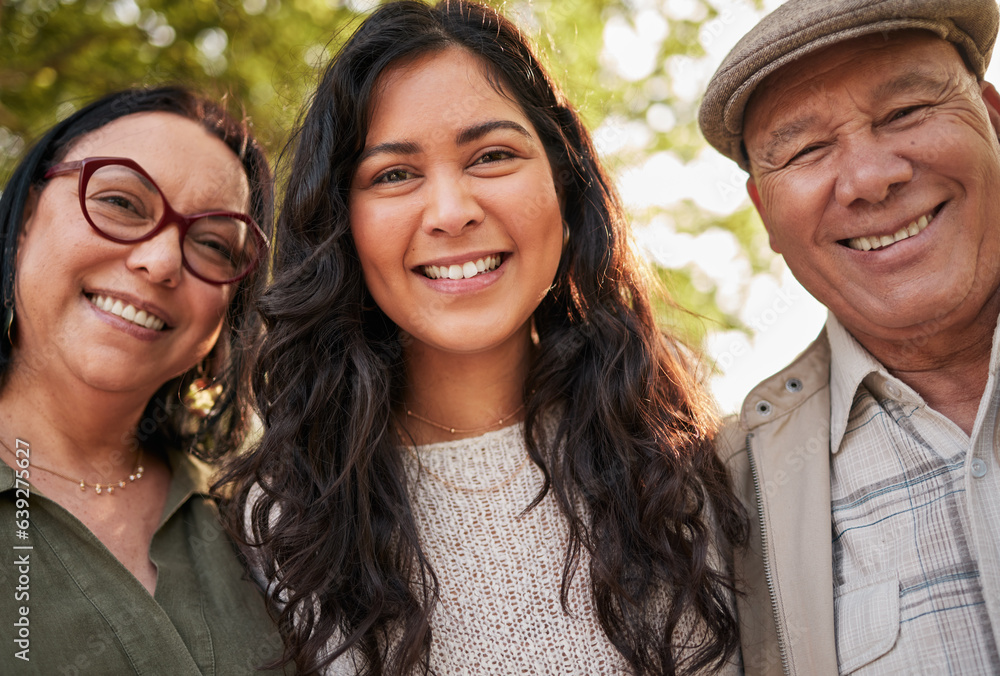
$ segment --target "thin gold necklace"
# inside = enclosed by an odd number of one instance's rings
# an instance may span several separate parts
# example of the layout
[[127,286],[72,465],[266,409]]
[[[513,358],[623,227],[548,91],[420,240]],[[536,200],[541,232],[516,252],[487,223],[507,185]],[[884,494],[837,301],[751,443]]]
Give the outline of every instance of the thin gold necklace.
[[491,423],[481,427],[468,429],[459,429],[442,424],[414,413],[409,409],[406,410],[406,416],[428,424],[434,427],[452,434],[474,434],[487,431],[501,427],[518,413],[525,408],[525,404],[523,403],[508,414],[500,418],[495,423]]
[[[142,478],[144,471],[142,463],[143,450],[140,446],[137,451],[136,460],[132,471],[128,476],[127,481],[123,479],[116,482],[100,483],[91,484],[84,481],[61,473],[55,470],[32,463],[31,468],[46,472],[53,475],[79,485],[80,491],[85,491],[89,488],[93,488],[96,494],[113,494],[116,488],[123,489],[129,484]],[[12,456],[17,457],[13,450],[0,438],[0,443]]]

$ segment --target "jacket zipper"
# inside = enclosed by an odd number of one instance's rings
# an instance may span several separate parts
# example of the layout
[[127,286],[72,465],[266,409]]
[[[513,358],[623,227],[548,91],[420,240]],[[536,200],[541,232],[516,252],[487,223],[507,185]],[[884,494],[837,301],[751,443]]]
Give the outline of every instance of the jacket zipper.
[[752,433],[748,433],[746,439],[746,450],[756,498],[761,538],[762,553],[765,577],[771,604],[776,630],[779,654],[781,661],[783,673],[787,675],[791,674],[788,663],[785,635],[780,621],[776,594],[773,582],[773,577],[771,569],[763,509],[763,498],[756,464],[751,449],[751,443]]

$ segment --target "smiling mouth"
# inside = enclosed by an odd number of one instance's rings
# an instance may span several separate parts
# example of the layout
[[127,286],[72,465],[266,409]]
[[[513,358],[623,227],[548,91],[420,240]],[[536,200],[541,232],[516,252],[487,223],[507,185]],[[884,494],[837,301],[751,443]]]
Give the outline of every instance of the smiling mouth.
[[87,298],[92,304],[100,309],[120,317],[138,326],[156,331],[164,330],[165,321],[143,310],[138,310],[132,305],[121,300],[108,296],[87,294]]
[[881,249],[895,243],[917,235],[925,229],[941,209],[941,205],[890,235],[859,237],[843,241],[848,247],[861,251],[868,251]]
[[446,266],[438,266],[432,265],[422,266],[421,271],[428,279],[443,279],[458,280],[467,279],[495,270],[503,260],[503,254],[495,254],[460,264],[454,264]]

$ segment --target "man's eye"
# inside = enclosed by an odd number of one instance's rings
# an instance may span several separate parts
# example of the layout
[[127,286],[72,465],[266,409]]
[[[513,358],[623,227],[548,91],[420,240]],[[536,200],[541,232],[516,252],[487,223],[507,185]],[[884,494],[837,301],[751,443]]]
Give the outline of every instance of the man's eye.
[[792,157],[792,161],[803,158],[816,151],[821,149],[823,146],[820,144],[815,144],[807,146],[798,152]]
[[908,116],[922,108],[922,106],[911,106],[909,107],[903,108],[893,112],[888,120],[895,121]]

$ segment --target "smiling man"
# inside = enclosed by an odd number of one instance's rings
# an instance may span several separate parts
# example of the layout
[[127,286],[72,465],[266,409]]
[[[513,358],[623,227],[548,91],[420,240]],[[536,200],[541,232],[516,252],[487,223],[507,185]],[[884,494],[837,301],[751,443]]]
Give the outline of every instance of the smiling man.
[[790,0],[756,26],[731,52],[710,82],[699,117],[707,140],[749,173],[748,190],[771,240],[799,281],[830,310],[825,331],[792,365],[755,387],[721,440],[754,521],[755,543],[735,561],[748,593],[739,601],[747,673],[830,674],[1000,674],[1000,421],[1000,333],[1000,94],[982,79],[997,35],[998,9],[995,0]]

